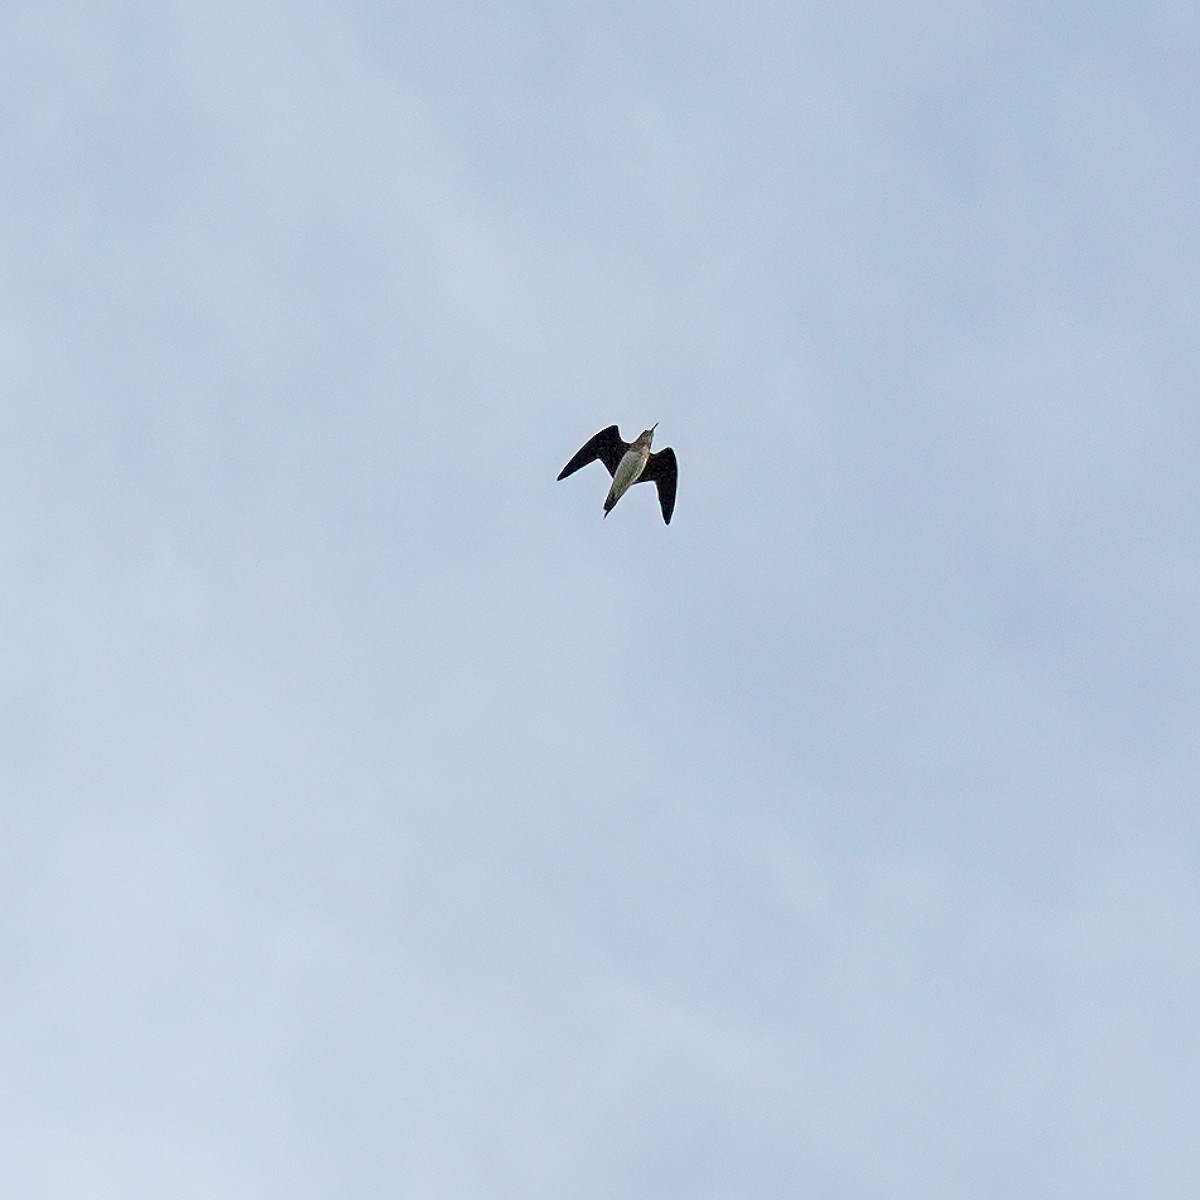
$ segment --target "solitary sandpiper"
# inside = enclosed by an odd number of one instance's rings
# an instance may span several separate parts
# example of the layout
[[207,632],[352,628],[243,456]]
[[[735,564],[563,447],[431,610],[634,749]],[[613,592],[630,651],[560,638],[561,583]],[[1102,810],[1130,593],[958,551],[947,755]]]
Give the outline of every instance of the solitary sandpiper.
[[675,503],[677,480],[677,463],[674,451],[669,447],[657,452],[651,452],[650,448],[656,424],[643,432],[632,444],[621,440],[617,424],[611,425],[595,435],[575,454],[559,474],[558,479],[562,480],[584,466],[598,459],[602,462],[613,478],[604,506],[605,518],[624,493],[635,483],[653,481],[656,485],[664,523],[670,524]]

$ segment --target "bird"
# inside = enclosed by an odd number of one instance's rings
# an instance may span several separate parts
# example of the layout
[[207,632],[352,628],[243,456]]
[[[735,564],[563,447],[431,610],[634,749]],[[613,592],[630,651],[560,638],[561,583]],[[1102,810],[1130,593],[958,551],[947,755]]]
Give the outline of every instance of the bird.
[[656,424],[645,431],[632,443],[623,442],[616,424],[605,428],[588,440],[570,460],[558,475],[560,481],[597,459],[602,462],[612,477],[612,483],[604,504],[605,518],[624,493],[635,483],[652,481],[656,484],[663,520],[669,526],[675,505],[677,482],[677,462],[674,450],[669,447],[655,453],[650,449]]

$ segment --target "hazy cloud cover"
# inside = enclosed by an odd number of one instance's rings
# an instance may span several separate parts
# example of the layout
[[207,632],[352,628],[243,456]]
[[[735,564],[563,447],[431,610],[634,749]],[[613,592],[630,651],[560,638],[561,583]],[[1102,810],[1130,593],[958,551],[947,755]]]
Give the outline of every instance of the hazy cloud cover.
[[[0,719],[0,1107],[2,1192],[27,1197],[1193,1197],[1200,1186],[1200,829],[1196,801],[1200,704],[1200,237],[1200,18],[1191,6],[641,4],[16,3],[0,14]],[[637,488],[603,521],[604,470],[554,478],[583,439],[615,420],[628,438],[653,422],[680,459],[679,507],[665,528],[652,488]]]

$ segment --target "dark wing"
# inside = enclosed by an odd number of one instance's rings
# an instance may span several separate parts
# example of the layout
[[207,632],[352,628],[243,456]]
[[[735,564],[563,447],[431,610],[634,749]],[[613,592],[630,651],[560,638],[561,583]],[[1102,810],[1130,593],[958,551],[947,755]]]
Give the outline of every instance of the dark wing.
[[651,454],[637,482],[653,480],[656,485],[664,522],[669,525],[675,505],[677,482],[677,460],[673,449],[668,447],[659,452]]
[[582,467],[598,459],[603,462],[610,475],[614,475],[620,461],[628,446],[620,437],[618,427],[614,424],[596,434],[576,453],[562,470],[557,478],[561,481]]

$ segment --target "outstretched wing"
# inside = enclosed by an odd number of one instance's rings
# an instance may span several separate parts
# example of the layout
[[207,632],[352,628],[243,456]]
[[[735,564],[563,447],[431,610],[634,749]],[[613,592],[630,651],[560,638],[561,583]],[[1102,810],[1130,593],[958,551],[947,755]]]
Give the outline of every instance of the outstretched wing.
[[664,522],[670,524],[675,504],[677,484],[677,460],[673,449],[668,447],[659,452],[651,454],[637,482],[654,481],[656,485]]
[[596,434],[576,453],[562,470],[557,478],[561,481],[582,467],[598,459],[602,461],[611,476],[615,474],[618,465],[628,446],[620,437],[618,426],[614,424]]

